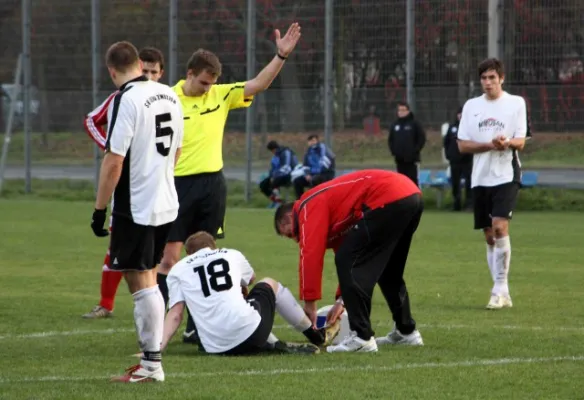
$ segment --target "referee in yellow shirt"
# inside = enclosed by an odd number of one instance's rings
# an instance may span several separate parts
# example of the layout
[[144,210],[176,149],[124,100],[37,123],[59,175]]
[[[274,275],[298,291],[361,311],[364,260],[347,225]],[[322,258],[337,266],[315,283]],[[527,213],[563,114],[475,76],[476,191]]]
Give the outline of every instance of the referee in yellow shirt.
[[[277,53],[268,65],[252,80],[229,84],[215,84],[221,74],[221,64],[216,55],[209,51],[201,49],[197,50],[188,61],[186,79],[179,81],[173,88],[182,103],[184,118],[184,135],[182,152],[175,169],[175,183],[180,205],[178,217],[173,224],[164,251],[164,255],[158,270],[157,281],[167,305],[168,293],[166,278],[172,266],[180,260],[183,244],[190,235],[199,231],[205,231],[220,237],[224,232],[223,222],[225,217],[227,190],[223,171],[222,145],[225,124],[230,110],[250,106],[254,95],[267,89],[283,67],[287,57],[292,52],[301,36],[299,23],[293,23],[282,38],[279,30],[275,30]],[[190,317],[185,334],[185,341],[191,341],[188,336],[197,336]]]

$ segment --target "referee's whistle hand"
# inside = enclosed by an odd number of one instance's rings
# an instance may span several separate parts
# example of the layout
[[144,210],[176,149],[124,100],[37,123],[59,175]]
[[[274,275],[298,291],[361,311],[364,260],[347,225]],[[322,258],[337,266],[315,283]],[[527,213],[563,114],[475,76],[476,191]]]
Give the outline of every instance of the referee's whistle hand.
[[99,210],[95,209],[93,213],[91,225],[92,230],[97,237],[105,237],[109,235],[108,229],[104,229],[104,227],[106,216],[106,209]]

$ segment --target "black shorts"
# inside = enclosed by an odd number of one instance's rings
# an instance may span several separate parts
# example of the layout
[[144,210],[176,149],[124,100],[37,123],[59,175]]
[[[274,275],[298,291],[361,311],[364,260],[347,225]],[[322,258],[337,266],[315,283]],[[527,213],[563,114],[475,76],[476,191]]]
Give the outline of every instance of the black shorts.
[[140,225],[125,217],[113,216],[110,243],[110,259],[109,268],[116,271],[147,271],[155,268],[162,258],[163,252],[172,223],[159,226],[148,226]]
[[255,308],[260,315],[261,320],[255,331],[242,343],[224,353],[227,355],[243,355],[256,354],[262,352],[265,348],[268,338],[273,328],[276,306],[276,301],[275,294],[272,288],[269,284],[262,282],[258,282],[252,289],[247,296],[247,300],[250,305]]
[[474,218],[474,228],[479,229],[490,228],[492,225],[492,218],[496,217],[510,219],[512,218],[512,213],[515,207],[520,185],[516,181],[507,183],[491,187],[478,186],[473,188]]
[[227,192],[226,183],[222,171],[212,173],[206,173],[179,177],[175,177],[175,185],[179,202],[179,209],[178,216],[173,224],[167,242],[185,242],[189,236],[199,231],[205,231],[219,238],[224,237],[225,228],[224,224]]

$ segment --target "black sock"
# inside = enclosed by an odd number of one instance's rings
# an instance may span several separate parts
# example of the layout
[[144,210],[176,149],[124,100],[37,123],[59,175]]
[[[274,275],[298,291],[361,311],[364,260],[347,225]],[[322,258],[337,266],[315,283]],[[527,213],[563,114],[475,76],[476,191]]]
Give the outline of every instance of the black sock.
[[325,341],[325,336],[323,330],[319,329],[315,329],[315,328],[311,326],[304,331],[302,332],[308,339],[311,343],[316,345],[318,346],[322,345]]
[[159,287],[159,289],[163,297],[165,305],[165,312],[166,312],[168,304],[169,299],[168,288],[166,280],[167,280],[167,275],[161,274],[162,273],[157,273],[157,283]]

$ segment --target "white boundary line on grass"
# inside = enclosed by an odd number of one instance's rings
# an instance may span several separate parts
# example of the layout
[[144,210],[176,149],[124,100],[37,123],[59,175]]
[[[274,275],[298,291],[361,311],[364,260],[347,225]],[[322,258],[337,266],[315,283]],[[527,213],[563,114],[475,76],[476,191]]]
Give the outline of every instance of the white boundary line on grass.
[[116,334],[118,333],[135,332],[135,328],[112,328],[108,329],[81,330],[63,331],[54,331],[36,332],[25,334],[12,334],[8,333],[6,334],[0,335],[0,340],[15,339],[35,339],[52,337],[63,336],[91,335],[93,334],[108,335]]
[[[350,366],[342,365],[331,367],[324,367],[296,369],[254,369],[239,371],[229,371],[182,373],[172,373],[166,374],[166,378],[215,378],[227,376],[266,376],[329,373],[364,372],[384,372],[401,370],[473,367],[496,366],[520,364],[545,364],[561,362],[579,362],[584,361],[584,356],[559,356],[555,357],[523,358],[479,359],[448,362],[407,363],[390,366],[377,366],[373,365],[363,366]],[[62,382],[108,380],[111,376],[48,376],[13,379],[0,377],[0,384],[47,382]]]
[[[444,324],[420,324],[416,325],[421,329],[463,330],[507,330],[530,331],[556,331],[565,332],[584,333],[584,326],[580,327],[554,327],[532,326],[506,325],[497,325],[489,327],[473,325],[455,324],[450,325]],[[110,335],[120,333],[124,333],[135,332],[135,328],[110,328],[108,329],[78,330],[64,331],[57,331],[35,332],[26,334],[17,334],[7,333],[0,336],[0,340],[21,339],[35,339],[64,336],[99,335]],[[389,327],[394,325],[386,322],[372,324],[375,327]],[[273,329],[291,329],[291,326],[283,324],[284,325],[274,325]]]

